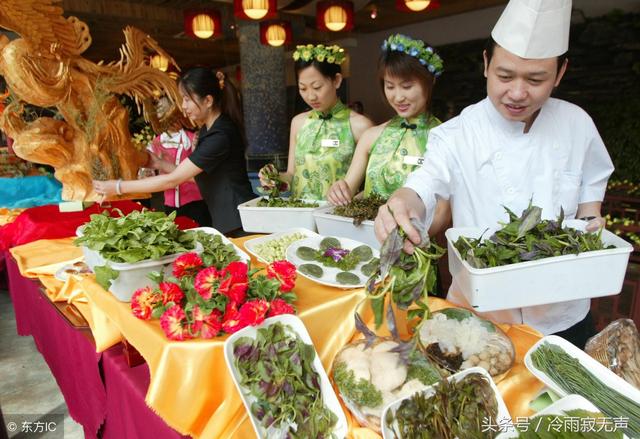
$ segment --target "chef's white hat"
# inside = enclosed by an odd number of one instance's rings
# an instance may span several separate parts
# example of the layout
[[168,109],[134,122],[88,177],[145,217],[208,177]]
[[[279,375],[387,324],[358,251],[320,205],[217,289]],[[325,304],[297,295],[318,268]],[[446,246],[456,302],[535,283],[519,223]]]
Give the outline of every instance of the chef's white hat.
[[534,59],[550,58],[561,55],[568,50],[568,46],[572,0],[510,0],[491,33],[494,40],[502,47],[514,54],[523,58]]

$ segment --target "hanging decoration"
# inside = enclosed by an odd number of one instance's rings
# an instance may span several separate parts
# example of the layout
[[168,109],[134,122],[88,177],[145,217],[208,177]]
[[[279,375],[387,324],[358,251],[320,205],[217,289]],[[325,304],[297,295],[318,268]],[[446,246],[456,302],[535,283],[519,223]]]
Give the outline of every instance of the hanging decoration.
[[152,55],[150,59],[150,63],[151,67],[155,68],[164,72],[168,71],[169,63],[169,59],[166,57],[160,54],[154,54],[156,55]]
[[258,20],[274,18],[277,14],[277,7],[276,0],[234,0],[234,15],[238,18],[248,20]]
[[343,31],[348,31],[352,29],[354,24],[354,19],[353,4],[351,1],[337,0],[324,0],[317,3],[316,18],[316,25],[318,29],[336,32]]
[[260,22],[260,40],[263,45],[269,45],[275,47],[279,47],[291,43],[292,39],[291,23],[284,21],[273,21],[271,22]]
[[407,12],[411,13],[416,12],[430,11],[439,7],[441,3],[437,0],[396,0],[396,9],[397,9],[403,12]]
[[184,24],[185,32],[188,36],[202,39],[206,39],[220,36],[222,33],[222,29],[220,15],[218,11],[210,9],[204,10],[189,10],[184,12]]

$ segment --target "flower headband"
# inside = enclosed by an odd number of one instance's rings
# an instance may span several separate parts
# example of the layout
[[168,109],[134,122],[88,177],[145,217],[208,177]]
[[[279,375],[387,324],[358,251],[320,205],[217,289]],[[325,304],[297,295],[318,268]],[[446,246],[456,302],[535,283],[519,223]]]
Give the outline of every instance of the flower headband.
[[294,61],[302,60],[306,62],[313,61],[323,62],[340,65],[345,59],[346,55],[344,49],[336,45],[328,46],[321,44],[316,45],[309,44],[305,45],[298,45],[293,54]]
[[390,35],[383,43],[382,46],[382,51],[396,51],[404,53],[417,59],[424,66],[436,77],[440,76],[444,70],[443,65],[443,61],[438,54],[436,54],[433,48],[425,45],[424,41],[416,40],[401,34]]

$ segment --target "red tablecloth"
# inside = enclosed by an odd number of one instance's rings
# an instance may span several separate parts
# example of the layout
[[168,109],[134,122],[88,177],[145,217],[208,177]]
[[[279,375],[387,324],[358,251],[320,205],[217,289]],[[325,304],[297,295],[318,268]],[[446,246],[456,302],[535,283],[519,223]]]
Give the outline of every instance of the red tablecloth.
[[[57,205],[50,205],[30,208],[21,213],[13,222],[0,227],[0,251],[41,239],[53,239],[74,236],[78,227],[90,220],[90,215],[107,210],[113,216],[119,215],[117,209],[127,214],[135,210],[141,210],[144,206],[130,200],[109,202],[110,207],[105,207],[95,204],[79,212],[69,212],[61,213]],[[197,227],[197,223],[189,218],[185,217],[177,217],[176,222],[181,229]]]
[[67,404],[71,417],[83,427],[86,438],[131,439],[178,439],[183,437],[170,427],[145,404],[145,397],[149,383],[149,372],[146,364],[129,369],[124,357],[121,343],[98,355],[92,341],[72,326],[57,312],[52,303],[40,293],[41,283],[23,277],[9,254],[5,253],[9,282],[9,289],[14,307],[18,335],[32,335],[38,349],[51,369]]

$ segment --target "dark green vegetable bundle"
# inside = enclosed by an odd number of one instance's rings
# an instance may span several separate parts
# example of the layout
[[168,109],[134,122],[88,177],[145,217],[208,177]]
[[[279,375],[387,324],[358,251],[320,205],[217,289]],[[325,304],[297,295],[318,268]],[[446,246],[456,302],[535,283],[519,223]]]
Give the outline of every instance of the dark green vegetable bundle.
[[435,438],[442,439],[467,438],[480,439],[496,437],[497,432],[483,431],[483,420],[490,419],[496,419],[498,414],[498,404],[488,379],[483,375],[476,373],[471,373],[456,381],[444,379],[433,387],[435,393],[427,397],[424,392],[417,393],[402,402],[395,412],[389,410],[384,421],[389,429],[393,431],[395,438],[410,439]]
[[73,244],[83,245],[99,253],[106,260],[118,263],[133,263],[148,259],[158,259],[164,256],[178,253],[187,252],[195,248],[195,235],[179,230],[174,221],[176,213],[172,212],[169,216],[162,212],[143,210],[141,211],[134,211],[129,214],[114,218],[105,213],[90,215],[91,220],[83,227],[83,236],[76,239]]
[[564,213],[562,209],[557,220],[541,220],[542,208],[530,205],[519,217],[505,207],[509,217],[509,222],[500,230],[494,233],[489,239],[485,240],[460,236],[454,245],[461,255],[462,259],[467,261],[473,268],[487,268],[569,254],[578,254],[583,252],[613,248],[614,246],[604,247],[601,238],[601,233],[586,233],[567,227],[561,227],[564,220]]
[[353,218],[353,224],[357,226],[366,220],[375,220],[379,207],[386,203],[386,199],[375,193],[370,196],[363,198],[355,198],[348,204],[344,206],[337,206],[333,211],[334,215]]
[[[422,317],[429,312],[426,301],[429,292],[435,288],[437,277],[437,261],[446,251],[431,241],[426,234],[425,227],[416,220],[412,219],[413,224],[421,235],[421,245],[415,247],[412,254],[407,253],[402,249],[407,235],[401,230],[397,228],[389,235],[381,247],[379,267],[371,276],[367,282],[367,289],[371,298],[371,302],[374,313],[376,328],[382,324],[384,309],[384,299],[387,294],[391,294],[392,301],[401,309],[405,310],[414,304],[418,305],[418,309],[410,310],[409,317]],[[378,283],[379,279],[384,279]]]
[[320,377],[313,367],[315,352],[313,346],[304,343],[285,325],[277,323],[258,330],[256,338],[241,337],[234,343],[234,365],[241,377],[240,383],[243,388],[258,400],[251,405],[251,412],[268,432],[266,437],[311,438],[330,438],[337,421],[337,416],[324,405],[320,384]]
[[[519,431],[518,438],[523,439],[622,439],[623,435],[621,432],[613,431],[615,427],[612,423],[611,419],[604,418],[601,413],[594,413],[584,410],[576,409],[566,411],[564,416],[551,414],[547,415],[536,416],[530,419],[526,431]],[[584,425],[589,425],[593,422],[592,428],[584,428]],[[582,419],[585,423],[581,424]]]
[[312,208],[319,207],[319,203],[312,202],[308,202],[301,200],[293,198],[269,198],[263,197],[258,201],[257,206],[260,207],[267,207],[308,208]]
[[532,362],[537,369],[543,372],[561,388],[569,394],[578,394],[590,401],[607,416],[614,418],[624,417],[628,418],[628,428],[623,430],[629,437],[640,437],[640,406],[628,397],[621,394],[603,383],[597,378],[575,358],[570,355],[559,346],[548,343],[542,343],[531,355]]

